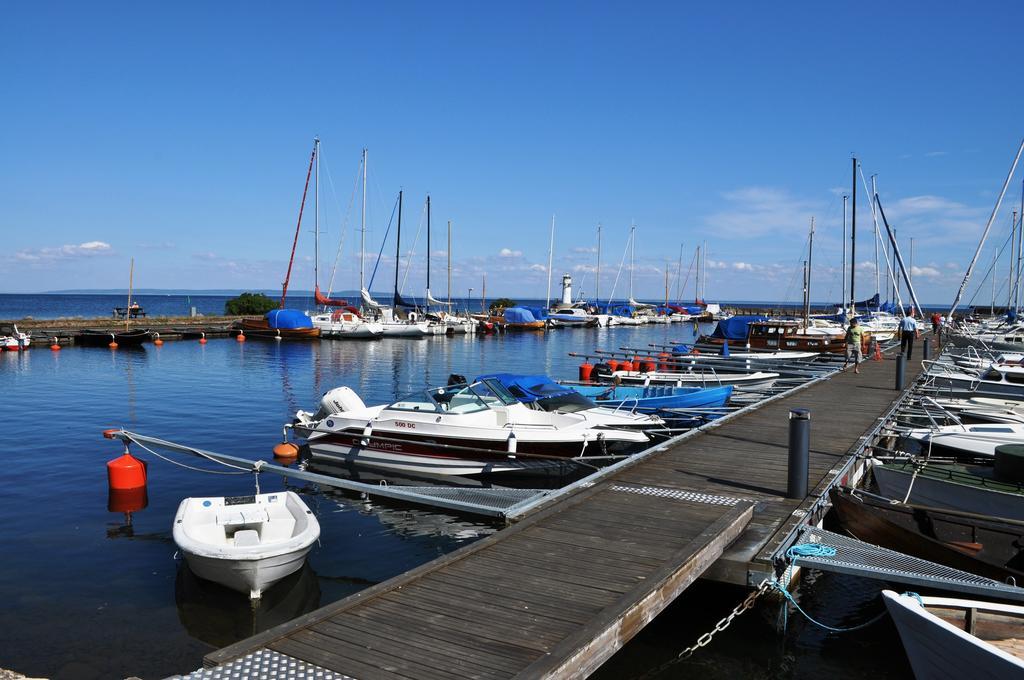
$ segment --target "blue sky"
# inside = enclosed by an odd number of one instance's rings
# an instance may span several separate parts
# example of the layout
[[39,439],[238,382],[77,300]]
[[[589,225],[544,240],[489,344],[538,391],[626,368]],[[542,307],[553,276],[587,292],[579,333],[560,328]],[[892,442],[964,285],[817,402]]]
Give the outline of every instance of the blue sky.
[[[427,191],[433,203],[435,295],[444,293],[445,221],[454,221],[455,294],[478,289],[485,270],[489,295],[544,296],[550,217],[556,216],[555,278],[569,270],[586,291],[594,291],[596,225],[603,224],[602,295],[609,293],[633,220],[637,226],[635,289],[638,297],[661,297],[666,265],[673,279],[682,243],[684,276],[697,244],[709,241],[708,298],[796,301],[808,222],[816,217],[813,298],[838,298],[842,192],[850,192],[850,153],[862,159],[865,175],[876,174],[888,217],[902,237],[915,239],[916,282],[922,302],[947,302],[961,278],[1022,136],[1018,25],[1024,14],[1018,2],[956,8],[934,3],[750,3],[519,3],[498,7],[477,3],[331,3],[19,4],[7,6],[0,30],[0,226],[4,292],[123,286],[133,256],[136,285],[151,288],[275,288],[284,276],[313,136],[323,139],[321,283],[327,282],[343,230],[346,239],[334,288],[355,287],[358,211],[347,211],[363,146],[370,150],[369,253],[375,258],[398,188],[405,188],[403,251],[416,250],[404,292],[422,293],[425,236],[412,248]],[[871,218],[862,192],[859,198],[858,298],[874,293]],[[312,287],[312,208],[306,212],[292,287]],[[1022,188],[1017,176],[992,233],[1001,243]],[[382,264],[374,290],[387,290],[394,274],[391,254]],[[992,260],[989,244],[978,279]],[[625,271],[615,292],[625,294]]]

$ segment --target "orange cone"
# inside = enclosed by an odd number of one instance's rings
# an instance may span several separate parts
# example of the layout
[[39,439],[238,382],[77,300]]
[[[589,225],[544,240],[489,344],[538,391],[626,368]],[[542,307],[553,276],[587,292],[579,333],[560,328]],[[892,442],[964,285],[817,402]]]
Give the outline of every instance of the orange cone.
[[872,357],[873,361],[882,361],[883,357],[880,348],[880,344],[876,341],[874,344],[874,353]]

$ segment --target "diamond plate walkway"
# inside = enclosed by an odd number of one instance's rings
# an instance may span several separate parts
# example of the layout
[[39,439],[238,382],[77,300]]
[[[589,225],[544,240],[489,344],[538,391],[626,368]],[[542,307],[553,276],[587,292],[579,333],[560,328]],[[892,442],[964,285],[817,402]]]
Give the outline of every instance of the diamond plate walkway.
[[[866,362],[859,376],[848,370],[660,449],[535,512],[513,526],[388,581],[205,657],[208,668],[268,651],[338,674],[368,680],[376,678],[546,678],[587,677],[701,575],[748,585],[771,573],[773,557],[795,540],[800,522],[822,511],[829,484],[857,473],[858,453],[901,395],[894,388],[894,361]],[[791,408],[808,408],[812,411],[809,497],[786,499],[788,414]],[[916,376],[920,364],[907,365],[908,382]],[[233,673],[219,677],[263,677]]]

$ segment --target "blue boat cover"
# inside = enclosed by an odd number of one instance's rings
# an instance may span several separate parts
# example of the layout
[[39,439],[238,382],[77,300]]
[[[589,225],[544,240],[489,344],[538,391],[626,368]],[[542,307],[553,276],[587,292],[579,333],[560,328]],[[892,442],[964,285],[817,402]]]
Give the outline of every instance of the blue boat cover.
[[266,313],[265,317],[270,328],[286,329],[313,328],[312,320],[302,310],[288,309],[275,309]]
[[704,313],[704,308],[700,306],[695,305],[686,307],[687,312],[691,315],[699,315]]
[[545,375],[531,375],[500,373],[479,376],[476,381],[492,379],[497,381],[507,388],[523,403],[530,403],[544,399],[577,393],[572,388],[560,385]]
[[691,351],[691,347],[687,345],[683,344],[678,344],[680,345],[675,345],[672,349],[672,354],[689,354]]
[[537,321],[530,310],[524,307],[512,307],[504,310],[503,315],[507,323],[529,323]]
[[748,333],[748,326],[750,322],[765,321],[769,319],[764,316],[752,316],[736,316],[719,321],[711,337],[737,341],[746,341]]
[[544,320],[548,318],[548,313],[546,309],[542,307],[525,307],[533,316],[535,320]]

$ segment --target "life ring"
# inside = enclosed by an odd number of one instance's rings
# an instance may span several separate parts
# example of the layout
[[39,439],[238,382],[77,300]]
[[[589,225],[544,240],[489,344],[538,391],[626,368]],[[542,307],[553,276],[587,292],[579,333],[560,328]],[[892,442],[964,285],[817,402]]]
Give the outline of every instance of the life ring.
[[417,316],[416,312],[409,312],[408,317],[409,321],[414,322],[417,320]]

